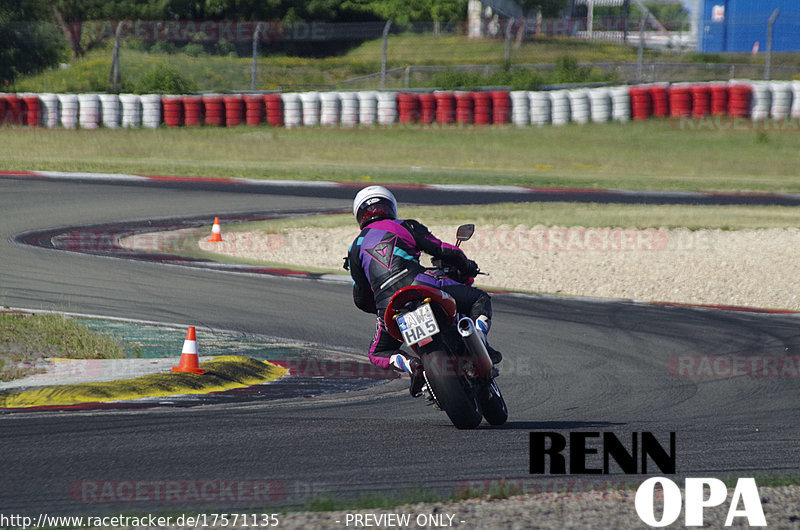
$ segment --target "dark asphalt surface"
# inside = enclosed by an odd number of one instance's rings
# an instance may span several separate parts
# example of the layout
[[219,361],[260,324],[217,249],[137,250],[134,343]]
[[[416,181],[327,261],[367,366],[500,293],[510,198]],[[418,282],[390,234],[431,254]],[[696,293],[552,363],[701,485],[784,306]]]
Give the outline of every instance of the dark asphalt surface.
[[[528,478],[530,430],[568,432],[572,430],[613,431],[624,439],[632,432],[651,431],[663,442],[676,431],[678,475],[721,477],[799,475],[798,377],[685,378],[672,375],[667,366],[678,355],[792,356],[800,354],[800,320],[796,317],[561,299],[532,299],[496,294],[493,344],[506,354],[500,384],[509,405],[510,419],[506,426],[465,432],[452,427],[445,416],[408,397],[402,380],[379,385],[367,390],[326,398],[168,409],[0,415],[0,504],[4,514],[146,512],[158,509],[209,512],[238,508],[302,504],[314,493],[330,492],[337,499],[374,491],[396,492],[419,486],[449,495],[470,481]],[[352,350],[367,346],[375,320],[352,307],[348,285],[280,278],[239,275],[39,249],[9,242],[19,232],[73,225],[230,212],[349,207],[349,199],[158,188],[0,179],[0,305],[53,309],[238,330],[316,342]],[[275,495],[268,502],[254,501],[246,489],[237,499],[186,495],[187,483],[202,481],[269,481]],[[145,486],[179,484],[183,491],[165,503],[120,494],[120,484]]]

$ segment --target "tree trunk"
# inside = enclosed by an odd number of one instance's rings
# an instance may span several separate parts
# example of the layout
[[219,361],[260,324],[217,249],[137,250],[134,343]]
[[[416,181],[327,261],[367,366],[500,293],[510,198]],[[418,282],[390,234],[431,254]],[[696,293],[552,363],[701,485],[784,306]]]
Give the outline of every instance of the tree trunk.
[[81,45],[81,41],[82,27],[80,23],[74,24],[69,24],[65,19],[55,2],[52,2],[51,4],[55,19],[69,43],[72,52],[73,58],[77,59],[83,56],[87,52]]

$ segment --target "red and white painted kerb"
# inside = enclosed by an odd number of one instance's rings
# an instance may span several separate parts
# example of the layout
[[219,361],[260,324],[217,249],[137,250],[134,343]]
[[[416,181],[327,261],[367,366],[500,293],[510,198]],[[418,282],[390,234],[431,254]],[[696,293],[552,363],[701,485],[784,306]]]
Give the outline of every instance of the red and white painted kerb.
[[[780,201],[800,201],[800,194],[786,193],[747,193],[695,192],[650,190],[644,191],[606,188],[539,187],[529,186],[453,184],[421,184],[387,183],[385,185],[394,189],[424,190],[454,192],[498,193],[508,194],[581,195],[596,195],[599,201],[603,196],[646,196],[650,198],[690,200],[727,199],[751,199],[757,201],[771,200]],[[330,181],[278,180],[266,179],[190,177],[180,176],[137,175],[130,174],[48,171],[0,170],[0,178],[24,178],[81,181],[115,182],[166,183],[228,184],[232,187],[239,185],[247,185],[266,189],[294,187],[309,188],[359,188],[364,186],[364,182]]]

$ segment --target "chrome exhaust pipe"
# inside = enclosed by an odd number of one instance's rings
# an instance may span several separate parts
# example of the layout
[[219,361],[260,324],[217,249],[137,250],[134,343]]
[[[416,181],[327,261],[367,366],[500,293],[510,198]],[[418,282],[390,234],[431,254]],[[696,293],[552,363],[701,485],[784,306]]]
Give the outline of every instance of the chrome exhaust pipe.
[[458,321],[458,330],[463,340],[468,351],[472,356],[477,375],[481,377],[491,374],[493,364],[483,341],[479,335],[479,331],[477,330],[473,321],[468,317],[464,317]]

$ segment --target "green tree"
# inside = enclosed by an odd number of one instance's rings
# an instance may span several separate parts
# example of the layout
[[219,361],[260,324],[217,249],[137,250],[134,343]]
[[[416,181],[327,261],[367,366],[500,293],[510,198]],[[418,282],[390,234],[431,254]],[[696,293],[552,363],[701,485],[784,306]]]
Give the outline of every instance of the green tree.
[[51,22],[50,15],[45,5],[40,1],[22,0],[3,0],[0,4],[0,83],[7,86],[19,75],[36,72],[55,65],[64,57],[65,43],[57,28]]
[[265,20],[274,19],[290,23],[302,20],[334,20],[341,17],[343,0],[167,0],[163,0],[165,11],[169,17],[193,19]]
[[[679,2],[659,2],[647,1],[642,3],[652,15],[665,27],[669,30],[682,31],[688,31],[690,24],[690,15],[687,9]],[[629,7],[621,6],[595,6],[594,13],[596,18],[609,17],[627,17],[633,21],[639,21],[642,15],[642,11],[636,3],[630,2]]]
[[[286,26],[305,21],[342,21],[375,20],[374,16],[345,6],[347,0],[35,0],[46,2],[59,26],[69,42],[73,57],[77,58],[113,36],[115,20],[172,20],[176,19],[243,20],[281,20]],[[250,42],[233,43],[221,42],[205,46],[206,51],[227,53],[237,51],[244,54],[249,53]],[[272,45],[272,51],[286,52],[297,49],[312,53],[324,48],[318,43],[297,42]],[[328,43],[324,51],[336,51],[336,47]],[[167,43],[172,51],[181,45],[176,43]]]
[[381,18],[402,24],[417,22],[452,22],[462,19],[466,16],[467,0],[346,0],[343,5],[358,10],[373,13]]
[[668,30],[687,31],[690,26],[690,14],[680,2],[671,3],[645,2],[647,8]]
[[46,0],[54,18],[69,43],[74,58],[82,57],[88,51],[102,42],[108,37],[107,32],[99,33],[85,34],[84,25],[85,21],[102,20],[110,21],[124,19],[161,19],[168,15],[169,0]]

